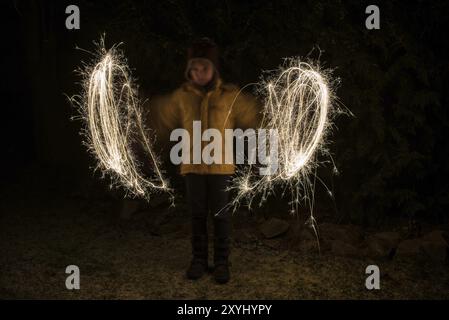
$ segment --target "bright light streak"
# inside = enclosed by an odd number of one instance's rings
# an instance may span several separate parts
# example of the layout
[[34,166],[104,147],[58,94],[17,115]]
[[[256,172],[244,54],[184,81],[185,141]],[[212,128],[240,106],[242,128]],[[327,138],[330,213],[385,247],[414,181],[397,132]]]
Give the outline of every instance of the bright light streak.
[[[113,184],[120,185],[135,196],[148,199],[152,193],[160,191],[171,192],[167,180],[163,177],[160,167],[160,162],[152,147],[152,143],[148,137],[151,136],[145,127],[142,118],[142,112],[137,89],[132,79],[130,70],[124,57],[117,45],[106,51],[103,38],[98,45],[95,62],[86,66],[80,71],[83,78],[83,91],[81,95],[74,96],[70,99],[78,109],[84,124],[85,143],[97,160],[97,168],[103,172],[111,175],[113,179]],[[149,163],[144,163],[136,156],[135,148],[142,150],[142,157]],[[145,164],[151,167],[152,174],[144,174],[142,169]]]
[[278,130],[278,169],[275,174],[263,176],[257,174],[252,165],[239,167],[230,189],[236,190],[236,196],[230,205],[237,209],[244,198],[250,207],[256,196],[260,196],[259,205],[261,206],[268,196],[275,193],[279,186],[283,195],[287,192],[291,192],[292,213],[297,212],[299,203],[304,200],[310,209],[310,221],[315,221],[312,214],[313,210],[314,192],[316,178],[316,170],[319,165],[318,155],[330,156],[326,148],[326,138],[331,128],[333,114],[338,110],[334,105],[335,98],[333,94],[329,71],[321,70],[318,65],[301,61],[297,59],[287,59],[284,65],[272,72],[259,83],[259,96],[264,100],[262,128]]

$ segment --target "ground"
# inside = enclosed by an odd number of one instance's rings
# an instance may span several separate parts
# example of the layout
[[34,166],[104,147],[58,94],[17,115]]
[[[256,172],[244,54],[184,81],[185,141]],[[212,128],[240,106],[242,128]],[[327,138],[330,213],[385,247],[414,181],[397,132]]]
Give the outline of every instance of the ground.
[[[261,219],[243,213],[234,217],[234,237],[231,258],[232,280],[226,285],[215,284],[211,273],[197,281],[186,280],[184,274],[190,260],[189,219],[182,205],[170,211],[160,208],[143,210],[128,219],[119,218],[121,201],[104,193],[92,194],[89,188],[67,192],[62,185],[50,185],[40,178],[27,176],[27,184],[12,184],[2,190],[0,228],[0,261],[1,267],[0,298],[6,299],[237,299],[449,299],[449,276],[447,264],[358,257],[342,257],[326,251],[319,254],[313,248],[309,250],[295,250],[288,236],[269,240],[261,239],[257,227]],[[365,268],[370,264],[379,265],[381,272],[381,289],[370,291],[365,288]],[[81,290],[70,291],[65,288],[65,267],[72,264],[77,265],[81,273]]]

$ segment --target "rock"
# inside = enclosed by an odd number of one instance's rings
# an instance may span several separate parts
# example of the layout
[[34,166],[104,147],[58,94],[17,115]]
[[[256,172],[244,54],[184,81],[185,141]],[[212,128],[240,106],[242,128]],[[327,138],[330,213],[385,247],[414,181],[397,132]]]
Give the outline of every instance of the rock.
[[345,242],[349,244],[356,245],[363,239],[363,233],[360,227],[352,225],[342,225],[326,223],[322,223],[324,224],[319,225],[318,229],[320,238],[327,240],[339,240]]
[[317,238],[313,232],[313,230],[302,223],[294,222],[290,225],[288,232],[285,237],[286,246],[289,250],[298,251],[306,253],[315,253],[319,252],[319,243]]
[[372,235],[368,237],[366,242],[368,249],[367,253],[372,256],[379,257],[392,257],[400,241],[400,237],[399,233],[395,232],[384,232],[378,233]]
[[442,231],[436,230],[422,237],[421,247],[424,253],[432,260],[438,262],[445,262],[448,252],[448,244],[446,240],[446,234]]
[[417,258],[422,254],[421,245],[421,241],[418,239],[409,239],[401,242],[398,246],[395,257],[398,259],[402,259]]
[[268,239],[276,237],[281,235],[287,232],[289,228],[289,223],[283,220],[276,218],[271,218],[263,223],[260,227],[260,230],[264,237]]
[[400,243],[397,250],[396,255],[397,258],[414,258],[425,257],[429,258],[433,261],[442,263],[445,262],[448,256],[448,243],[446,239],[447,235],[442,231],[437,230],[429,233],[421,238],[409,240],[406,240]]
[[449,237],[447,233],[443,231],[439,230],[436,230],[429,233],[422,237],[423,240],[426,241],[430,241],[435,243],[439,243],[439,244],[448,246],[449,244],[448,239],[449,241]]
[[426,255],[428,257],[432,260],[436,262],[440,262],[442,263],[446,261],[447,253],[447,246],[444,246],[440,244],[428,241],[423,241],[421,245],[421,247],[423,251]]
[[312,236],[303,222],[297,221],[295,220],[290,222],[289,228],[287,232],[283,238],[283,246],[288,249],[294,251],[309,251],[303,249],[310,246],[307,243],[304,247],[304,244],[312,239]]
[[321,244],[315,239],[315,240],[304,239],[299,242],[299,249],[301,252],[308,253],[318,253],[320,248],[322,252]]
[[359,253],[358,249],[354,246],[348,243],[344,242],[340,240],[335,240],[331,241],[331,249],[334,254],[339,256],[343,256],[354,257],[359,255]]
[[316,237],[314,233],[314,230],[303,223],[296,221],[292,221],[287,232],[286,237],[288,239],[290,239],[298,242],[305,239],[306,240],[316,240]]
[[266,219],[264,217],[260,216],[259,216],[255,218],[257,224],[260,225],[266,222]]

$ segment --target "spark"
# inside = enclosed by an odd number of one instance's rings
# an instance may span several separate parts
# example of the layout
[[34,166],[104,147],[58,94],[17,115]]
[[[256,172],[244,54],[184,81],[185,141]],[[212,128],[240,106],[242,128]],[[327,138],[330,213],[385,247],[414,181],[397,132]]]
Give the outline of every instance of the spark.
[[[153,150],[149,132],[143,122],[141,103],[138,98],[138,89],[134,82],[129,67],[118,44],[106,51],[103,37],[97,45],[94,62],[86,65],[79,71],[83,78],[81,94],[70,98],[73,104],[77,107],[84,125],[83,134],[85,138],[84,142],[97,160],[97,169],[112,176],[113,185],[120,185],[131,194],[137,197],[148,199],[152,193],[164,191],[170,194],[172,190],[164,177],[160,168],[160,160]],[[143,163],[138,157],[136,151],[138,147],[142,152],[142,157],[148,163]],[[145,174],[143,170],[145,165],[151,167],[151,174]]]
[[258,96],[264,101],[261,128],[276,130],[278,150],[277,164],[278,168],[274,174],[268,175],[258,175],[251,164],[239,167],[229,189],[237,192],[230,205],[235,211],[244,199],[250,208],[254,200],[259,196],[259,207],[266,200],[268,195],[274,195],[280,187],[283,196],[289,192],[292,199],[290,203],[292,207],[290,213],[297,213],[299,204],[304,201],[310,209],[309,221],[314,225],[315,221],[313,214],[314,191],[317,178],[316,171],[320,164],[319,157],[323,155],[331,157],[328,150],[324,147],[327,143],[326,138],[331,130],[333,115],[341,111],[336,104],[336,100],[332,87],[335,81],[331,81],[330,70],[323,70],[314,62],[304,62],[297,58],[286,59],[284,64],[276,70],[269,72],[261,81],[258,86]]

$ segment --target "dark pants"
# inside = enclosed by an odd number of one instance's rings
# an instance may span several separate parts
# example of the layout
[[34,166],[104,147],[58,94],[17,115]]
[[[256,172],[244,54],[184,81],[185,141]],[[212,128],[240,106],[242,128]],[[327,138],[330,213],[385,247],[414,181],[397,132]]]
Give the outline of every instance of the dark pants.
[[[230,175],[207,175],[187,174],[185,178],[187,194],[187,200],[190,210],[192,225],[193,253],[198,252],[198,245],[196,249],[194,244],[202,239],[207,239],[207,219],[209,214],[212,216],[214,228],[214,237],[215,251],[216,255],[222,255],[222,258],[227,258],[229,251],[229,244],[231,232],[231,212],[226,208],[229,198],[227,189],[230,179]],[[199,247],[200,253],[205,250]],[[214,257],[214,259],[221,257]]]

